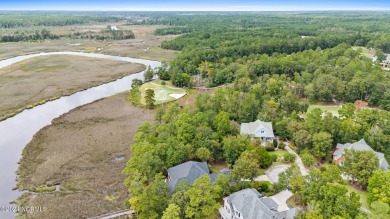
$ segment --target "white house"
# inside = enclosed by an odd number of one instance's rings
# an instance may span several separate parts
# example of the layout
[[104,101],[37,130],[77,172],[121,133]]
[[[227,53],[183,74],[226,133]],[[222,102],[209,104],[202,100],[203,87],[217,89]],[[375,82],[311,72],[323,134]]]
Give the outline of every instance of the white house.
[[258,191],[252,188],[248,188],[237,192],[232,194],[224,199],[224,206],[219,209],[220,214],[222,219],[291,219],[295,217],[298,213],[298,209],[286,207],[281,209],[277,203],[271,198],[262,196]]
[[254,121],[256,122],[244,123],[242,123],[240,129],[240,134],[247,134],[252,135],[257,138],[259,138],[264,141],[270,141],[272,142],[275,138],[273,131],[272,123],[270,122],[266,122],[258,120]]

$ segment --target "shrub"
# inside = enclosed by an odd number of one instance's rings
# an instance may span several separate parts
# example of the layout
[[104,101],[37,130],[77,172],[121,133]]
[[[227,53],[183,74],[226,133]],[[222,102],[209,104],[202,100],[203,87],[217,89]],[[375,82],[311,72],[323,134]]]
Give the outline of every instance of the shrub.
[[312,166],[312,165],[316,164],[316,160],[314,156],[309,153],[309,152],[305,150],[306,151],[302,151],[301,154],[301,158],[303,163],[308,166]]
[[251,188],[255,187],[253,185],[253,182],[251,181],[241,181],[239,184],[241,188],[242,189]]
[[167,82],[163,81],[162,80],[161,85],[166,85],[166,83]]
[[275,162],[277,161],[278,157],[276,154],[271,154],[272,161]]
[[283,190],[283,185],[280,183],[277,183],[273,184],[272,188],[275,193],[277,193]]
[[279,142],[278,147],[280,149],[284,149],[286,146],[284,142]]
[[278,142],[275,138],[273,141],[273,146],[276,148],[278,146]]
[[322,166],[321,165],[320,170],[322,172],[324,172],[328,169],[326,167]]
[[274,147],[274,146],[273,142],[266,141],[266,143],[265,141],[266,147]]
[[295,161],[296,157],[296,155],[288,153],[289,154],[285,154],[284,156],[284,160],[287,162],[291,162],[291,163]]
[[271,155],[262,147],[261,147],[256,150],[257,154],[258,161],[260,168],[264,168],[263,169],[267,168],[272,165],[273,160],[272,159]]
[[255,181],[253,187],[254,185],[254,188],[258,191],[262,193],[267,192],[268,192],[270,187],[272,184],[270,182],[266,181]]

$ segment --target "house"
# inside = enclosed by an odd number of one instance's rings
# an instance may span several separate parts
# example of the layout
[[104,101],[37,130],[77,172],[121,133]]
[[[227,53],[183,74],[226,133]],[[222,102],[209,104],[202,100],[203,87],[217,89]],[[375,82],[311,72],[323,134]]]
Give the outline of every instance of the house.
[[114,31],[116,31],[120,29],[116,26],[110,26],[110,29]]
[[240,129],[240,134],[247,134],[252,135],[257,138],[259,138],[264,141],[270,141],[272,142],[275,138],[273,131],[272,123],[270,122],[265,122],[258,120],[254,121],[256,122],[244,123],[242,123]]
[[234,193],[224,199],[224,206],[219,209],[220,214],[222,219],[287,219],[294,218],[298,213],[298,209],[289,207],[279,208],[279,206],[272,198],[263,196],[256,190],[252,188],[248,188]]
[[386,55],[386,59],[381,62],[381,65],[383,69],[388,70],[389,70],[390,66],[390,54],[384,54]]
[[343,155],[345,150],[348,149],[352,149],[358,151],[374,151],[374,152],[377,156],[379,160],[379,166],[382,170],[387,171],[389,167],[389,165],[387,161],[384,156],[384,154],[379,152],[375,152],[366,142],[363,138],[359,141],[351,144],[351,143],[342,144],[338,143],[336,147],[336,151],[333,154],[333,161],[338,165],[343,166],[344,162],[345,162],[345,158]]
[[186,162],[170,168],[167,170],[168,174],[168,179],[167,177],[166,181],[168,184],[169,191],[172,193],[174,190],[177,184],[184,180],[188,182],[186,183],[192,184],[197,179],[204,175],[208,175],[209,176],[212,183],[216,180],[219,174],[222,174],[229,175],[229,171],[226,169],[221,170],[221,173],[216,173],[210,174],[209,168],[208,167],[207,162],[206,162],[187,161],[189,162]]

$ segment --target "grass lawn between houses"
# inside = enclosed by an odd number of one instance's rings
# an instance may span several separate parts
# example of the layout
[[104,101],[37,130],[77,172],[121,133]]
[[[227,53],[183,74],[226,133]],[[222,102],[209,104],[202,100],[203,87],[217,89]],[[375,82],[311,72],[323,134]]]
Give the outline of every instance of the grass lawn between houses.
[[357,193],[360,197],[360,202],[362,205],[362,207],[368,210],[370,210],[371,209],[367,201],[368,192],[367,194],[367,192],[356,188],[350,185],[346,185],[345,187],[347,188],[349,193],[352,192],[353,192]]
[[[285,150],[274,150],[276,151],[271,151],[267,152],[272,156],[273,155],[279,156],[278,157],[280,156],[284,157],[287,153],[288,154],[290,153]],[[271,166],[275,166],[285,164],[289,164],[289,162],[286,162],[277,161],[273,162]]]
[[184,89],[175,87],[169,82],[165,81],[166,85],[164,85],[160,84],[164,81],[161,80],[154,80],[154,81],[147,83],[143,84],[140,88],[141,94],[141,103],[145,105],[145,101],[144,99],[145,95],[145,91],[148,89],[153,89],[155,92],[155,105],[157,105],[176,100],[186,95],[186,91]]

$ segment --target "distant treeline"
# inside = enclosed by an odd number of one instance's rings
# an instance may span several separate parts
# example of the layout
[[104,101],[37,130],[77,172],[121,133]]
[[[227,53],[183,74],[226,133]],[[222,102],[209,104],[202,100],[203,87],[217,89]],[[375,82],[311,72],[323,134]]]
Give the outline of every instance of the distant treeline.
[[12,28],[21,27],[44,26],[64,26],[69,25],[82,24],[94,22],[117,22],[123,20],[123,18],[115,16],[97,16],[75,15],[66,15],[44,14],[34,14],[30,15],[30,14],[26,15],[22,14],[0,14],[0,28]]
[[130,39],[134,39],[135,37],[134,33],[130,30],[117,30],[105,29],[98,33],[92,32],[84,32],[82,33],[78,32],[68,36],[68,37],[73,38],[89,39],[100,40],[119,40]]
[[103,40],[115,40],[134,39],[135,37],[134,33],[130,30],[116,30],[106,29],[99,32],[98,33],[94,32],[82,32],[84,33],[77,32],[72,34],[64,35],[60,35],[52,34],[49,30],[43,29],[39,31],[38,30],[33,33],[15,33],[11,35],[6,35],[0,36],[0,42],[15,42],[32,41],[36,41],[48,39],[58,39],[62,37],[68,38],[79,39]]
[[[227,43],[228,45],[243,47],[253,47],[250,49],[255,50],[258,43],[267,44],[262,39],[280,41],[285,45],[289,47],[270,52],[290,52],[304,51],[296,48],[313,49],[317,47],[323,48],[331,48],[341,43],[347,43],[351,45],[374,47],[388,53],[390,52],[390,16],[385,13],[352,12],[348,13],[327,12],[320,12],[318,13],[248,13],[250,14],[230,13],[218,14],[212,13],[186,14],[170,13],[161,13],[153,15],[146,15],[127,19],[127,25],[167,25],[172,26],[167,28],[161,28],[155,31],[155,35],[178,34],[190,33],[190,36],[183,36],[171,42],[163,44],[163,48],[181,50],[185,47],[192,46],[202,46],[198,48],[215,48]],[[298,38],[301,37],[311,36],[311,38],[298,42]],[[303,46],[298,44],[308,44],[312,41],[311,45]],[[260,51],[254,53],[271,53]],[[246,51],[241,55],[246,55]]]
[[162,28],[158,29],[153,33],[156,35],[174,35],[188,33],[192,32],[192,28],[184,27],[170,27],[166,28]]
[[22,33],[18,33],[10,35],[6,35],[0,36],[0,42],[12,42],[31,41],[35,41],[49,39],[58,39],[60,36],[52,34],[47,30],[45,29],[40,30],[42,31],[35,31],[35,33],[28,33],[30,34]]

